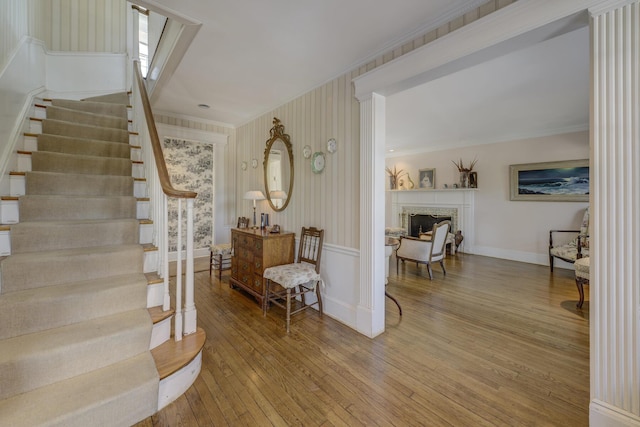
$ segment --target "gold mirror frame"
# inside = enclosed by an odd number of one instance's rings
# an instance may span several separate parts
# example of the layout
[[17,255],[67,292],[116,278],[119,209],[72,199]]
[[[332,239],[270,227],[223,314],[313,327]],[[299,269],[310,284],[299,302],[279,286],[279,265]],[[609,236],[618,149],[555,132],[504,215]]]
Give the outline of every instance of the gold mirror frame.
[[[263,165],[264,173],[265,194],[271,208],[277,212],[283,211],[287,206],[291,199],[294,180],[294,172],[293,153],[292,146],[289,135],[284,133],[284,127],[278,118],[273,117],[273,126],[270,131],[270,137],[266,142]],[[270,188],[270,183],[272,180],[270,176],[270,160],[275,161],[271,158],[274,147],[277,143],[282,143],[287,150],[289,171],[280,169],[281,179],[281,184],[274,186],[279,188]],[[281,205],[276,205],[271,197],[271,192],[280,190],[284,192],[286,187],[286,199],[282,200]],[[286,165],[282,157],[280,163],[281,166]],[[288,187],[286,182],[287,176],[288,171]]]

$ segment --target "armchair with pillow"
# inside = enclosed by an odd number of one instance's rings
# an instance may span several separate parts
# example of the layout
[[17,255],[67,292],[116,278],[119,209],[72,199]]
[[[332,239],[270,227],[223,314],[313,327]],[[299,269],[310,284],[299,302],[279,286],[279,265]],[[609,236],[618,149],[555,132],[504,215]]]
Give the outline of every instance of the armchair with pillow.
[[[550,271],[553,272],[554,262],[554,258],[558,258],[566,262],[573,263],[578,259],[589,256],[589,208],[587,207],[584,213],[580,230],[550,230],[549,235],[549,255]],[[576,237],[568,243],[558,244],[553,242],[554,236],[558,233],[578,233]]]

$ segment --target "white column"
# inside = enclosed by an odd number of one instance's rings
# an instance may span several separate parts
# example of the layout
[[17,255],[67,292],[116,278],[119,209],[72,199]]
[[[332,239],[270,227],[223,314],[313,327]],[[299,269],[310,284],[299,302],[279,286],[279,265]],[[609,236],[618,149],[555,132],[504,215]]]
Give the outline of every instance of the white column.
[[385,279],[384,258],[385,246],[384,234],[385,214],[384,154],[385,144],[385,97],[373,93],[370,99],[360,100],[360,176],[362,180],[360,186],[360,212],[373,212],[373,216],[361,215],[360,232],[360,297],[357,311],[356,330],[370,337],[374,337],[383,332],[385,325],[385,297],[384,293]]
[[193,225],[193,217],[194,199],[190,197],[187,201],[187,225],[186,248],[186,264],[185,287],[185,301],[184,324],[184,335],[196,332],[197,326],[197,314],[194,299],[194,248]]
[[590,270],[591,384],[590,425],[623,426],[640,424],[640,195],[640,1],[606,1],[602,7],[590,9],[592,21],[592,103],[591,136],[592,141],[591,256]]

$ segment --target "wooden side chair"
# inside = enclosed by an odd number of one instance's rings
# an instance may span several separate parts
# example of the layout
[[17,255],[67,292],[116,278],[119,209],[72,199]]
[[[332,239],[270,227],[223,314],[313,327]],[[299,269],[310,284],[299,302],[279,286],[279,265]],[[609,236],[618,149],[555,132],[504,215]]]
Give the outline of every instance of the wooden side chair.
[[426,264],[428,269],[429,279],[433,279],[431,264],[438,261],[443,271],[446,276],[446,270],[443,262],[446,255],[446,245],[451,225],[451,221],[442,221],[434,225],[431,234],[431,240],[422,239],[409,236],[400,238],[400,244],[396,250],[396,256],[397,270],[398,272],[399,262],[411,261],[416,262],[416,265],[421,264]]
[[[313,227],[309,228],[302,227],[297,260],[296,263],[270,267],[264,270],[263,276],[266,280],[266,292],[263,304],[263,313],[265,317],[270,303],[272,303],[286,310],[286,330],[289,334],[291,315],[298,313],[317,304],[320,315],[323,315],[321,294],[319,284],[323,283],[319,273],[323,242],[324,230]],[[316,301],[310,304],[306,304],[305,297],[306,293],[315,293]],[[292,310],[292,306],[299,295],[301,306],[296,309]]]
[[[231,260],[233,253],[232,243],[223,243],[219,244],[211,245],[210,250],[210,277],[213,269],[217,269],[219,279],[221,279],[222,271],[231,268]],[[249,224],[249,217],[238,217],[237,228],[248,228]]]

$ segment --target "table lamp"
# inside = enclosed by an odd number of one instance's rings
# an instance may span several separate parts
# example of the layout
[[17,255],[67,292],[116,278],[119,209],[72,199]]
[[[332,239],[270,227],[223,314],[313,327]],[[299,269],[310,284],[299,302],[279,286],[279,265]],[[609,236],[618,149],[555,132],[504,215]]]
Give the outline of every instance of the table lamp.
[[253,227],[254,229],[258,228],[256,222],[256,200],[264,200],[265,198],[264,194],[259,190],[250,190],[250,191],[245,192],[244,199],[253,201]]

